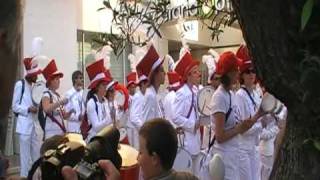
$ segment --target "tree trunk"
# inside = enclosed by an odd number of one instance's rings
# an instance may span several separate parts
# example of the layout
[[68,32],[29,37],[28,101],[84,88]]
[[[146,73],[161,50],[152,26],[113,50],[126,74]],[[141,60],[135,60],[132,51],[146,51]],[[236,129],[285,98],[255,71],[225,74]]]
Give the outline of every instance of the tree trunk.
[[320,134],[320,110],[319,106],[320,98],[320,87],[319,83],[320,75],[320,26],[319,22],[320,16],[320,5],[316,0],[311,17],[306,27],[303,31],[300,30],[301,16],[302,10],[305,0],[262,0],[258,1],[248,0],[232,0],[234,9],[243,33],[244,38],[250,51],[258,76],[266,87],[268,91],[272,93],[288,107],[289,113],[286,131],[281,148],[276,161],[271,178],[279,180],[286,179],[320,179],[320,151],[314,145],[315,142],[319,142]]
[[2,0],[0,3],[0,63],[1,61],[0,70],[0,133],[0,142],[2,142],[0,145],[0,150],[3,150],[5,144],[8,120],[7,117],[9,108],[11,107],[13,90],[18,64],[21,59],[21,39],[22,19],[21,6],[22,0]]

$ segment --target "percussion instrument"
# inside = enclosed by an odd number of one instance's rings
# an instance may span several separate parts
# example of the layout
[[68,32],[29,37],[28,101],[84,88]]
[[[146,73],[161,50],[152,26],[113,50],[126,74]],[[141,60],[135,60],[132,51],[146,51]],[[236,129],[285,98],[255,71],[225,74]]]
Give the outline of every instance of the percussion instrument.
[[43,93],[47,90],[46,84],[42,81],[39,81],[37,82],[33,85],[31,94],[33,103],[34,103],[34,105],[38,106],[40,104],[42,97]]
[[280,113],[283,107],[283,104],[277,99],[272,95],[268,93],[265,93],[262,99],[261,106],[261,107],[264,112],[278,114]]
[[216,153],[210,161],[209,164],[209,172],[212,178],[212,180],[222,180],[224,179],[225,171],[225,167],[223,162],[222,159],[221,155],[220,155]]
[[204,151],[200,151],[200,152],[197,156],[195,162],[194,160],[195,165],[194,163],[195,168],[195,172],[200,173],[200,172],[202,169],[203,168],[204,168],[206,161],[207,157],[206,159],[208,153],[207,153]]
[[182,147],[178,147],[178,149],[176,157],[173,165],[173,169],[177,171],[184,171],[192,173],[192,158],[190,153],[183,148]]
[[127,134],[127,130],[125,128],[121,128],[119,129],[120,135],[119,143],[120,142],[124,144],[129,144],[128,135]]
[[121,84],[117,83],[119,84],[116,84],[114,88],[115,90],[115,98],[114,98],[118,105],[119,106],[124,108],[124,110],[127,110],[128,109],[129,101],[129,93],[126,87]]
[[122,165],[120,169],[120,173],[121,177],[122,180],[138,180],[139,178],[139,171],[140,169],[138,165],[137,159],[138,155],[138,151],[132,147],[128,145],[123,144],[119,144],[119,148],[118,151],[122,159]]
[[210,104],[212,96],[213,96],[214,90],[212,87],[208,86],[204,87],[198,91],[197,98],[197,105],[199,113],[204,116],[210,116],[211,114],[211,109]]
[[81,134],[77,133],[67,133],[65,136],[67,137],[69,141],[77,142],[83,145],[84,146],[86,146],[86,142],[83,140],[83,136]]

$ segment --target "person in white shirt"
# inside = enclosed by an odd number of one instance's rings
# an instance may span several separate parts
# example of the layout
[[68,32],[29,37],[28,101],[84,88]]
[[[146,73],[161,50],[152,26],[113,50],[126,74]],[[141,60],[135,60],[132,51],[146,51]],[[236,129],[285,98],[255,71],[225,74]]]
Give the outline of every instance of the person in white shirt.
[[261,166],[260,170],[261,176],[261,180],[268,180],[273,166],[275,146],[274,147],[275,140],[279,131],[275,115],[268,114],[262,117],[262,122],[266,123],[266,125],[263,129],[261,134],[260,135],[260,141],[259,148],[261,160]]
[[151,45],[148,50],[146,54],[142,59],[137,66],[137,71],[141,71],[144,75],[148,77],[149,82],[149,86],[146,90],[145,97],[145,103],[143,109],[144,122],[155,118],[164,117],[163,108],[157,99],[157,96],[160,85],[164,83],[165,77],[165,73],[162,65],[163,61],[163,58],[160,58],[153,45]]
[[231,91],[233,85],[237,83],[238,79],[239,71],[239,60],[233,52],[228,51],[221,54],[219,60],[217,64],[216,72],[220,77],[221,84],[218,88],[214,93],[211,100],[211,105],[215,130],[214,128],[215,136],[214,147],[211,152],[220,154],[225,167],[225,174],[224,179],[229,180],[240,180],[239,159],[239,134],[243,133],[252,127],[263,114],[260,109],[251,117],[245,120],[239,120],[238,108],[236,103],[236,99],[234,95]]
[[66,111],[68,112],[72,112],[70,117],[67,122],[67,132],[80,133],[81,133],[80,129],[80,125],[84,118],[85,108],[85,106],[83,98],[83,74],[82,72],[77,70],[78,71],[73,72],[72,76],[72,80],[73,86],[70,90],[67,91],[65,95],[69,100],[68,104],[66,104]]
[[42,73],[46,80],[46,85],[49,91],[45,91],[42,97],[41,101],[43,110],[45,114],[45,140],[55,135],[61,135],[66,133],[66,124],[65,120],[69,118],[72,112],[66,112],[64,106],[69,100],[61,97],[57,91],[60,85],[60,79],[64,75],[60,72],[59,72],[56,65],[55,60],[51,60],[47,66],[43,69]]
[[[237,104],[239,108],[239,115],[241,120],[247,119],[254,116],[260,106],[261,99],[255,89],[256,76],[247,47],[245,45],[241,45],[237,52],[236,56],[241,59],[240,70],[240,89],[236,93]],[[259,136],[262,130],[262,125],[260,119],[247,131],[240,135],[240,146],[239,150],[240,156],[240,180],[260,180],[260,158],[258,149],[259,141]]]
[[87,113],[88,123],[91,127],[88,134],[87,141],[89,141],[93,137],[102,129],[107,126],[112,124],[112,120],[107,112],[108,106],[107,101],[105,97],[107,89],[107,85],[111,82],[111,79],[106,76],[105,72],[106,70],[104,66],[104,60],[102,59],[97,61],[96,61],[86,67],[86,71],[87,71],[90,82],[88,89],[91,89],[88,93],[88,99],[86,107]]
[[12,108],[17,118],[17,122],[16,131],[19,135],[20,153],[20,177],[27,177],[29,169],[31,168],[32,163],[38,159],[40,154],[39,153],[41,142],[37,136],[36,129],[36,120],[35,116],[39,109],[33,104],[31,95],[32,85],[36,82],[37,78],[41,71],[38,67],[38,63],[32,58],[24,58],[23,62],[26,70],[26,74],[24,79],[20,80],[15,84],[12,103]]
[[174,103],[176,95],[176,91],[181,87],[181,82],[180,84],[181,78],[181,77],[178,73],[174,72],[168,72],[167,74],[169,82],[169,86],[168,87],[169,93],[165,96],[163,105],[164,107],[164,111],[165,119],[171,122],[171,123],[176,129],[176,125],[173,123],[174,111]]
[[137,86],[136,82],[136,78],[137,76],[136,72],[132,72],[128,74],[126,78],[127,80],[127,86],[126,86],[129,92],[130,97],[132,98],[134,95],[136,91],[136,86]]
[[144,122],[143,115],[143,109],[145,102],[145,93],[148,86],[148,81],[147,77],[143,74],[142,75],[141,70],[139,70],[137,74],[138,74],[138,84],[139,88],[136,92],[135,94],[132,98],[129,109],[129,113],[128,132],[129,142],[135,149],[139,149],[139,135],[138,133]]
[[200,80],[199,61],[193,59],[190,53],[187,51],[181,58],[175,68],[175,70],[181,77],[184,84],[176,93],[176,97],[174,103],[173,109],[175,113],[174,113],[172,121],[182,132],[184,136],[184,139],[182,143],[184,149],[190,153],[193,161],[193,173],[196,175],[200,175],[196,171],[195,165],[195,161],[197,156],[200,152],[201,142],[200,137],[200,133],[199,129],[200,125],[197,107],[197,88],[194,88],[199,84]]

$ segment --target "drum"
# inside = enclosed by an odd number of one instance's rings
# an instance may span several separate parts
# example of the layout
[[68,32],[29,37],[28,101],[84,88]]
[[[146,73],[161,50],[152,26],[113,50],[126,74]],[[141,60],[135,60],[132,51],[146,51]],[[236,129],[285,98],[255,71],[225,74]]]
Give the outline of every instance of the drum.
[[65,136],[67,137],[69,141],[77,142],[83,145],[84,146],[86,146],[86,142],[83,140],[83,136],[81,134],[77,133],[67,133]]
[[46,84],[42,81],[39,81],[37,82],[33,85],[31,94],[33,103],[35,104],[33,105],[39,106],[40,103],[42,98],[43,93],[47,90]]
[[192,158],[190,153],[183,148],[179,146],[176,157],[174,162],[173,169],[177,171],[184,171],[192,173]]
[[218,154],[216,153],[210,161],[209,164],[209,172],[211,176],[213,179],[214,180],[222,180],[224,179],[225,171],[224,162],[223,164],[222,157]]
[[137,159],[138,155],[138,151],[132,147],[128,145],[123,144],[119,144],[119,148],[118,151],[122,159],[122,165],[120,171],[121,179],[124,180],[138,180],[139,178],[139,171],[140,169],[138,165]]
[[129,145],[128,135],[127,134],[127,130],[124,128],[120,128],[119,131],[120,133],[120,137],[119,142],[125,144]]
[[268,93],[265,93],[262,99],[261,106],[261,107],[264,112],[278,114],[282,111],[283,105],[281,102],[272,95]]
[[194,163],[195,163],[195,172],[198,176],[199,175],[203,167],[205,166],[207,153],[205,152],[207,151],[200,151],[200,153],[198,154]]
[[214,92],[214,89],[212,87],[208,86],[207,86],[199,90],[197,97],[197,105],[199,113],[204,116],[210,116],[211,114],[211,109],[210,104],[212,96]]
[[129,93],[126,87],[121,84],[116,84],[114,89],[116,90],[115,95],[115,100],[117,103],[119,107],[123,107],[125,111],[126,110],[128,109],[129,99]]

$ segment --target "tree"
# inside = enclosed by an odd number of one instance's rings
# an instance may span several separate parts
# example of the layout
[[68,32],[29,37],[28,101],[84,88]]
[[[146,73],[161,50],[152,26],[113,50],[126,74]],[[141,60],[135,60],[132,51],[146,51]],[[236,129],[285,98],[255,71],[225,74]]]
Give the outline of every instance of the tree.
[[279,180],[286,179],[320,179],[320,91],[320,22],[320,5],[318,0],[262,0],[258,1],[248,0],[232,0],[234,11],[237,15],[237,18],[242,30],[244,38],[251,53],[258,76],[269,91],[287,105],[289,112],[286,131],[280,151],[276,160],[271,178]]

